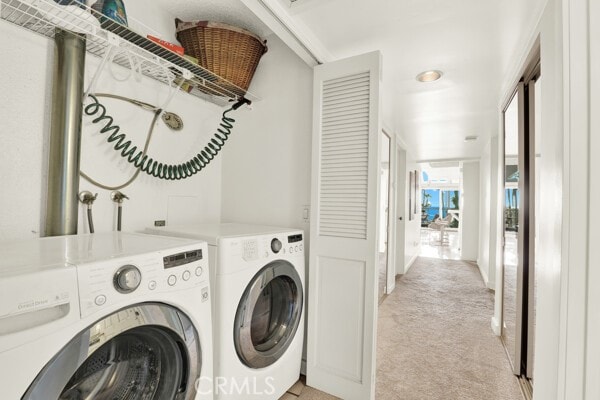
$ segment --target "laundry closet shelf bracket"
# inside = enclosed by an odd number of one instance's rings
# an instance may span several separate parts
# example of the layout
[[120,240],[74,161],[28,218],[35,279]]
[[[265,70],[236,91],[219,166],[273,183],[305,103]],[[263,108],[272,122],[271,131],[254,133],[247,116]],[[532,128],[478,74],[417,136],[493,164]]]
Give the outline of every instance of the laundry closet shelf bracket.
[[[57,28],[64,29],[87,35],[87,52],[102,59],[112,47],[115,56],[111,56],[112,62],[128,69],[136,68],[144,75],[170,86],[187,87],[186,93],[222,106],[245,99],[251,102],[259,100],[257,97],[202,67],[161,46],[128,28],[99,15],[95,10],[73,6],[63,7],[52,0],[0,0],[0,13],[1,19],[52,39]],[[101,27],[97,15],[102,20]]]

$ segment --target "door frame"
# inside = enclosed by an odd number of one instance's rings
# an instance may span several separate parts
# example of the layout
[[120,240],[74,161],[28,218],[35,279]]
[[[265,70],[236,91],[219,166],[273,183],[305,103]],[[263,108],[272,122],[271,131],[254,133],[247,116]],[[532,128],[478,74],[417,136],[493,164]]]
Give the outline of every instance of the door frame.
[[[600,285],[600,271],[590,266],[600,264],[600,249],[596,246],[588,245],[588,274],[587,325],[587,338],[586,381],[585,393],[591,399],[600,397],[600,383],[598,379],[600,368],[600,343],[597,339],[600,335],[600,321],[595,310],[596,305],[600,303],[600,294],[597,289]],[[592,132],[597,132],[600,127],[600,81],[596,73],[589,76],[589,100],[590,118],[588,136],[590,154],[600,154],[600,143],[597,139],[592,140]],[[589,49],[590,71],[597,71],[600,66],[600,48],[597,44],[592,47],[590,38],[600,35],[600,7],[597,2],[590,1],[589,8],[590,22],[588,40],[590,44]],[[597,157],[589,159],[588,169],[589,173],[589,197],[588,204],[600,204],[600,162]],[[593,229],[588,225],[588,237],[589,243],[599,243],[600,235],[597,229]]]
[[[535,344],[530,340],[534,325],[533,316],[533,304],[528,301],[534,297],[535,261],[535,203],[536,189],[535,180],[536,154],[535,129],[535,105],[536,99],[529,85],[539,79],[541,72],[540,44],[538,39],[526,60],[520,79],[512,93],[502,105],[502,116],[501,155],[499,176],[501,177],[501,201],[498,208],[500,215],[501,249],[499,257],[502,272],[500,282],[501,289],[500,324],[500,335],[514,374],[522,378],[523,388],[529,399],[532,395],[532,385],[534,357],[532,350]],[[505,113],[516,97],[519,101],[518,116],[518,163],[520,176],[518,186],[519,191],[518,244],[516,303],[515,339],[514,360],[512,360],[504,339],[504,290],[505,276],[504,272],[505,224],[504,218],[506,181],[506,152],[505,148],[506,134]]]
[[[406,213],[407,207],[406,203],[407,195],[407,187],[406,148],[397,137],[394,137],[395,144],[393,153],[394,177],[394,208],[393,212],[394,240],[394,268],[392,288],[395,288],[395,276],[406,273]],[[398,237],[398,231],[396,225],[400,218],[402,218],[402,237]],[[399,174],[398,168],[402,168]],[[390,284],[388,277],[388,285]]]
[[386,281],[386,289],[385,294],[388,295],[392,293],[395,288],[395,279],[397,272],[396,266],[398,250],[396,240],[396,228],[395,223],[397,216],[397,209],[396,205],[398,182],[396,171],[397,159],[397,145],[396,135],[391,133],[390,129],[384,127],[381,132],[388,137],[390,142],[389,151],[388,197],[387,243]]

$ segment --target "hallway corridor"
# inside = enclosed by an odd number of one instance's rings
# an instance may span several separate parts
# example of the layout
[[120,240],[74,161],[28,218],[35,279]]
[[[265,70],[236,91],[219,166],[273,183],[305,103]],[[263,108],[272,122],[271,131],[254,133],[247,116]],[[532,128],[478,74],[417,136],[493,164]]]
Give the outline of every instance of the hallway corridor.
[[493,314],[493,293],[485,287],[476,266],[463,261],[443,260],[420,257],[405,276],[398,278],[395,290],[384,300],[379,309],[377,356],[377,377],[376,400],[520,400],[521,396],[517,380],[511,373],[509,363],[500,339],[492,334],[490,320]]

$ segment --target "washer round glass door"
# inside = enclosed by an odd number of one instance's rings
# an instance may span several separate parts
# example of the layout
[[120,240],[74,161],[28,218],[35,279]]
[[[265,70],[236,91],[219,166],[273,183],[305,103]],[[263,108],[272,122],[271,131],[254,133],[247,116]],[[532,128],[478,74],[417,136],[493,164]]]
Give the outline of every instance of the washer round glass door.
[[36,378],[22,399],[27,400],[40,399],[55,400],[192,400],[196,396],[195,381],[200,375],[201,357],[197,333],[188,317],[168,305],[150,303],[133,306],[114,313],[99,321],[73,339],[49,362]]
[[236,313],[234,329],[234,341],[237,354],[241,361],[250,368],[263,368],[273,364],[283,355],[293,340],[299,325],[302,313],[303,303],[303,286],[296,269],[287,261],[278,260],[268,264],[255,275],[248,285],[241,299]]

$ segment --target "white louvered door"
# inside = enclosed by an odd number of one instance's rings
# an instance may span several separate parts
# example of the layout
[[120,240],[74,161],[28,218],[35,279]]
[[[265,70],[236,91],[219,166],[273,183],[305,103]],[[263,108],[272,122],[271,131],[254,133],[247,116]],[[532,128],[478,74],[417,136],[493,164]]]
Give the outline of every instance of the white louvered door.
[[379,183],[378,179],[380,116],[380,75],[381,53],[375,52],[314,67],[314,117],[313,134],[311,246],[309,268],[307,384],[346,400],[374,400],[375,384],[375,351],[377,316],[377,234]]

